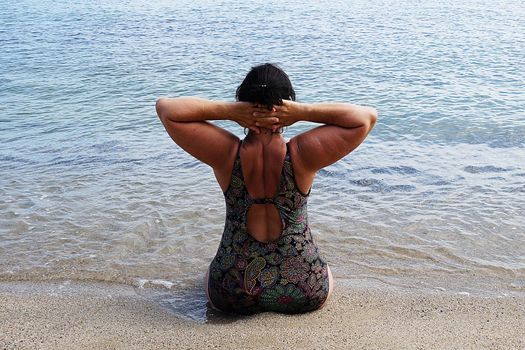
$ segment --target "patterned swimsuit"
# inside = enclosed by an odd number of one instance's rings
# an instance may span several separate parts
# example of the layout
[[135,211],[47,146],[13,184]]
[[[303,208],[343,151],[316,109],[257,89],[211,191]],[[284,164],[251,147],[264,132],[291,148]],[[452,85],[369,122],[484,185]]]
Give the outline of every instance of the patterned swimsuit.
[[[251,314],[267,311],[286,313],[302,313],[318,309],[327,298],[329,288],[327,263],[319,253],[310,231],[307,218],[307,196],[301,193],[295,182],[288,144],[283,168],[280,175],[279,188],[275,197],[255,199],[251,198],[244,182],[239,152],[240,144],[234,164],[230,185],[225,193],[226,207],[226,222],[219,249],[210,266],[208,285],[209,296],[215,306],[225,312],[244,314]],[[271,203],[275,205],[283,221],[283,230],[281,236],[274,241],[263,243],[252,237],[247,231],[247,213],[251,204],[264,204]]]

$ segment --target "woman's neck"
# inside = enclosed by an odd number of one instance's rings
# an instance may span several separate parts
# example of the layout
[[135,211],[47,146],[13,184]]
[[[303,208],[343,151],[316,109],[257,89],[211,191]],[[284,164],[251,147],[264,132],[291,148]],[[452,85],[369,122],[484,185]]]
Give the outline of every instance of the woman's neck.
[[247,142],[248,141],[258,142],[263,144],[266,145],[270,143],[275,140],[283,139],[283,138],[282,134],[277,132],[273,132],[269,129],[264,128],[260,128],[260,132],[261,133],[257,134],[252,131],[249,132],[246,138]]

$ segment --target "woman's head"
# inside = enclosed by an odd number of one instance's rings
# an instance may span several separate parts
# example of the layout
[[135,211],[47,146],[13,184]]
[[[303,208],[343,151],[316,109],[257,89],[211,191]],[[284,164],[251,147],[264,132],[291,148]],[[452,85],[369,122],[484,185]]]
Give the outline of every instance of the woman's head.
[[282,105],[282,100],[290,100],[295,101],[295,92],[289,78],[285,72],[275,64],[266,63],[252,68],[236,91],[236,97],[238,101],[251,102],[264,105],[271,109],[273,105]]

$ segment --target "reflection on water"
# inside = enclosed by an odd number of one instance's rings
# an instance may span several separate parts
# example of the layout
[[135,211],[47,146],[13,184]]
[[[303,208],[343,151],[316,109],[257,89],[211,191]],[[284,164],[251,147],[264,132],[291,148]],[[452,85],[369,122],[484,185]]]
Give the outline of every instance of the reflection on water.
[[198,323],[207,323],[220,324],[234,322],[250,316],[225,313],[212,308],[207,299],[203,286],[180,288],[174,288],[165,286],[165,284],[153,286],[134,288],[138,294],[168,310],[178,317],[187,320]]
[[213,318],[215,311],[207,306],[207,301],[205,293],[202,288],[196,289],[180,289],[167,290],[136,289],[138,294],[145,297],[149,300],[151,300],[168,310],[169,310],[179,317],[200,323],[204,323]]

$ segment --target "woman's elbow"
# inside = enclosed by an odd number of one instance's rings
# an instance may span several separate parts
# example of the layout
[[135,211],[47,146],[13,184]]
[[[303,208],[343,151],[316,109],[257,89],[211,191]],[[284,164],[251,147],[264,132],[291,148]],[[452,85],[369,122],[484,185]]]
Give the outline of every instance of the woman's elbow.
[[370,107],[369,122],[369,132],[373,128],[377,120],[378,116],[377,110],[374,108]]
[[162,98],[157,99],[155,106],[156,112],[159,118],[162,120],[166,113],[165,112],[165,106],[168,99],[164,97],[160,97]]

